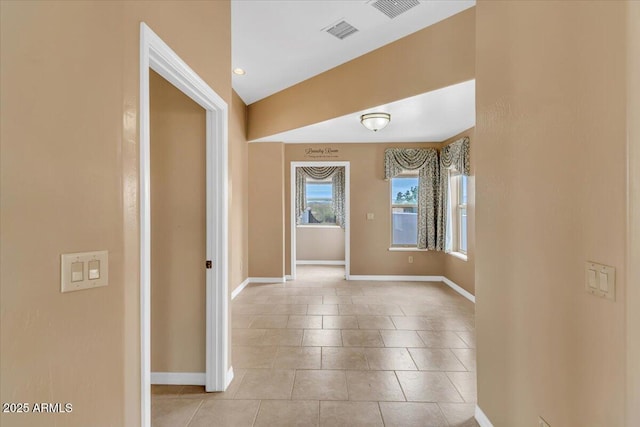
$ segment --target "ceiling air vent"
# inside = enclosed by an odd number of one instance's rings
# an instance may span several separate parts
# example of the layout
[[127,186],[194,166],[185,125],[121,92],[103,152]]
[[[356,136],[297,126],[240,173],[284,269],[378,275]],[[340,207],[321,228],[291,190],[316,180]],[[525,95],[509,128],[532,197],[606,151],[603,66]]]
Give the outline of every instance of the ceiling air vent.
[[354,27],[346,21],[342,20],[341,21],[325,29],[328,33],[336,37],[341,40],[353,34],[359,30]]
[[370,4],[388,17],[392,19],[414,7],[420,4],[418,0],[378,0],[370,3]]

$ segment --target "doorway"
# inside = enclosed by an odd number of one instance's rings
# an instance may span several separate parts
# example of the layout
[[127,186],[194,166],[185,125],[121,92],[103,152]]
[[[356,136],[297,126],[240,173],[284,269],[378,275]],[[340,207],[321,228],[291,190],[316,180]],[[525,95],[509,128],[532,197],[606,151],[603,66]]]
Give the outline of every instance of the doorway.
[[140,96],[139,119],[140,173],[139,177],[140,199],[140,260],[141,414],[141,426],[148,427],[151,422],[151,253],[151,196],[150,109],[149,96],[150,70],[154,71],[174,86],[206,111],[206,146],[205,150],[206,178],[206,258],[200,261],[206,267],[205,304],[205,369],[204,382],[206,391],[223,391],[234,376],[228,364],[228,289],[227,242],[228,216],[227,211],[228,189],[227,125],[228,105],[165,43],[144,23],[140,24]]
[[[346,161],[340,162],[327,162],[318,161],[314,162],[291,162],[290,179],[291,213],[290,211],[291,227],[290,235],[291,237],[290,247],[291,259],[291,280],[296,280],[296,275],[298,259],[298,231],[299,226],[296,208],[296,201],[297,169],[307,167],[320,167],[325,168],[335,167],[344,168],[344,263],[345,279],[349,281],[350,273],[350,162]],[[329,238],[333,234],[340,234],[341,228],[333,226],[332,229],[315,229],[303,230],[313,238],[313,233],[321,232],[325,239]],[[342,262],[315,260],[304,260],[305,264],[326,265],[341,265]],[[322,180],[318,180],[318,184],[322,185]],[[311,215],[311,212],[306,212],[307,216]],[[312,225],[306,225],[305,227],[315,227]],[[319,224],[317,227],[326,227]]]

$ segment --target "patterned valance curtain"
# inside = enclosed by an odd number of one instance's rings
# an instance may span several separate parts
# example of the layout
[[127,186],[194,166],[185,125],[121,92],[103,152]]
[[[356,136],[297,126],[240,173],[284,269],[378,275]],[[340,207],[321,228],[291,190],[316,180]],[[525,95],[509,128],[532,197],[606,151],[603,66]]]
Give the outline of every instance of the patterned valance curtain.
[[451,246],[445,243],[448,213],[449,182],[448,175],[449,170],[453,169],[466,176],[470,176],[470,164],[469,141],[469,137],[464,137],[442,148],[440,155],[440,172],[438,192],[437,217],[437,242],[436,246],[437,250],[444,250]]
[[418,233],[417,248],[422,249],[437,250],[436,218],[437,196],[439,180],[439,173],[438,154],[436,149],[428,148],[409,149],[405,148],[390,148],[385,150],[385,180],[388,180],[407,170],[418,170]]
[[296,170],[296,223],[300,224],[301,218],[306,208],[305,204],[306,198],[306,178],[309,177],[314,179],[323,180],[332,177],[333,194],[332,201],[336,217],[336,224],[344,228],[344,224],[345,216],[344,212],[345,198],[345,176],[344,167],[298,167]]

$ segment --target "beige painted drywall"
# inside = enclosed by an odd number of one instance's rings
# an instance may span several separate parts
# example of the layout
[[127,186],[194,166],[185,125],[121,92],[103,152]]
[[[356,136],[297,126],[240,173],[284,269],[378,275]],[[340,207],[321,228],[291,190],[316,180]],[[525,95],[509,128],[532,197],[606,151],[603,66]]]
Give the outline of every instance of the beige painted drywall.
[[627,333],[627,395],[626,426],[630,427],[640,425],[640,371],[640,315],[640,119],[640,52],[640,2],[628,0],[627,5],[627,92],[628,96],[627,113],[628,139],[628,165],[629,171],[627,181],[629,207],[627,222],[629,229],[628,233],[627,252],[628,285],[627,290],[627,317],[626,321]]
[[471,8],[449,18],[348,62],[250,105],[248,139],[252,140],[326,120],[455,84],[475,78],[474,67],[475,9]]
[[[496,427],[536,426],[539,414],[552,426],[625,426],[626,349],[625,312],[627,293],[626,260],[627,218],[627,91],[626,80],[627,32],[627,4],[623,2],[597,2],[479,1],[476,7],[476,61],[477,118],[474,149],[476,165],[476,311],[478,382],[478,403]],[[584,291],[584,265],[588,259],[616,267],[616,302],[591,296]]]
[[282,280],[284,276],[284,171],[284,144],[280,143],[249,144],[249,175],[248,179],[249,183],[249,277],[268,277]]
[[[0,307],[1,319],[0,358],[1,370],[0,401],[69,402],[74,404],[72,414],[46,415],[1,415],[0,424],[15,426],[50,426],[53,422],[70,427],[92,425],[136,426],[140,424],[139,198],[138,165],[139,24],[144,21],[226,101],[231,102],[230,5],[228,1],[133,1],[121,2],[1,1],[0,6],[0,40],[1,178]],[[109,287],[64,294],[59,293],[60,253],[101,249],[109,250]]]
[[471,174],[468,179],[468,191],[467,224],[468,229],[467,244],[468,244],[466,261],[449,254],[444,257],[444,276],[451,280],[469,292],[475,295],[475,167],[474,142],[475,144],[474,128],[471,128],[443,142],[442,147],[466,136],[470,138],[470,152]]
[[[384,144],[286,144],[285,149],[284,176],[285,206],[285,258],[286,272],[290,275],[290,162],[295,161],[313,161],[321,159],[305,155],[307,148],[329,148],[336,150],[327,161],[349,161],[351,177],[351,275],[443,275],[443,253],[429,251],[413,252],[403,252],[389,251],[390,243],[391,218],[390,201],[390,182],[384,181],[384,150],[392,145]],[[440,147],[438,143],[393,144],[393,147]],[[374,220],[366,220],[367,213],[374,213]],[[411,265],[408,261],[408,256],[414,256],[414,261]],[[250,147],[261,145],[257,142]]]
[[309,227],[301,226],[296,227],[296,260],[333,261],[345,261],[345,233],[343,228],[337,227],[317,227],[311,226]]
[[248,174],[248,146],[246,138],[246,106],[236,92],[233,91],[229,117],[229,163],[230,173],[228,187],[229,197],[229,294],[248,277]]
[[150,72],[151,196],[151,372],[205,372],[205,318],[206,282],[204,262],[206,258],[206,172],[205,153],[206,131],[206,111],[156,73]]

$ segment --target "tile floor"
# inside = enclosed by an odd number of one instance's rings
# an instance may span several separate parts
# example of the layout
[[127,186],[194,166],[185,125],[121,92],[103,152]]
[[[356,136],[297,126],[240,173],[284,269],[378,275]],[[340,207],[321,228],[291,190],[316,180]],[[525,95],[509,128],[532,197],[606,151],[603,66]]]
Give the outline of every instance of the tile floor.
[[152,386],[152,423],[154,427],[247,426],[424,426],[478,427],[473,417],[476,399],[474,305],[441,283],[397,282],[345,282],[342,267],[298,267],[298,281],[284,283],[247,286],[232,303],[232,363],[236,377],[225,393],[205,393],[202,386]]

